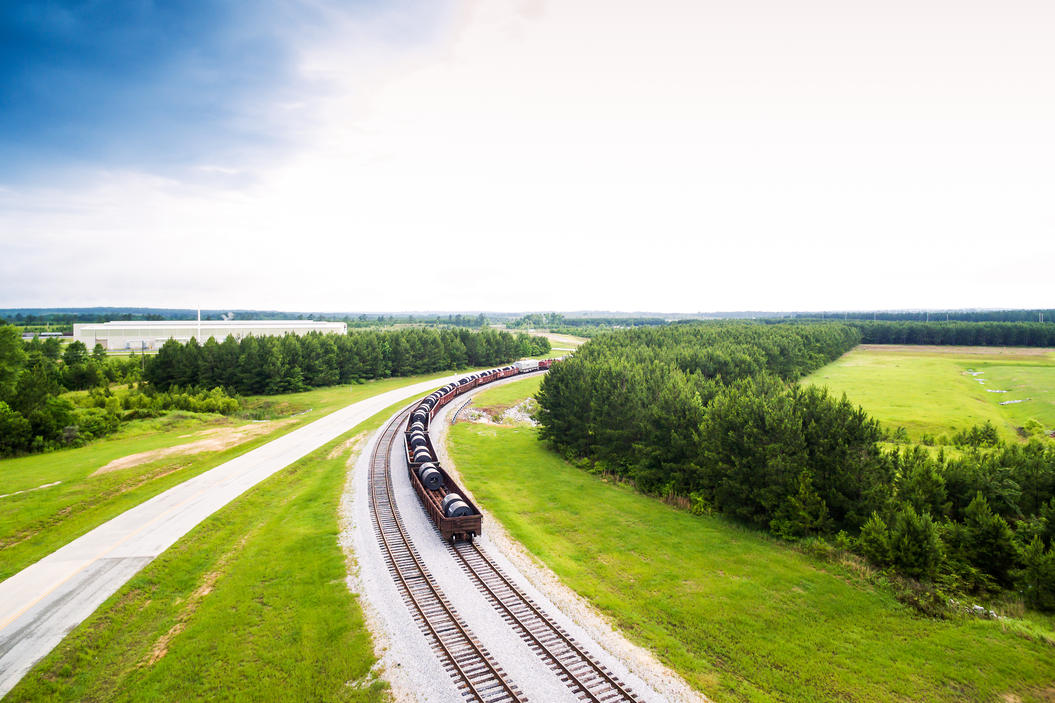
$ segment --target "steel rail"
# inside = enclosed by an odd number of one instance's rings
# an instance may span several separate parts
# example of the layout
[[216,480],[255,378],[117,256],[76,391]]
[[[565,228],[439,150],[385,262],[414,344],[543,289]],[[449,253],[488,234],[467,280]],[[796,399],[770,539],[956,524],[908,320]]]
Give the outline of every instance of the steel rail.
[[[638,698],[586,652],[526,596],[475,543],[461,543],[447,546],[461,561],[465,569],[473,578],[493,603],[504,611],[522,633],[522,638],[532,640],[539,649],[539,655],[548,659],[568,677],[566,684],[569,688],[580,691],[586,698],[597,703],[619,700],[637,702]],[[470,551],[485,564],[491,575],[498,578],[512,596],[513,603],[508,603],[487,582],[477,567],[471,564],[465,553]],[[586,683],[581,675],[575,674],[571,669],[579,663],[584,664],[601,678],[601,686]],[[513,609],[518,606],[526,607],[541,626],[536,633]],[[542,641],[548,635],[557,637],[566,647],[563,657]],[[576,661],[567,661],[569,651]]]
[[[482,703],[490,703],[507,700],[519,703],[527,701],[514,685],[507,682],[501,668],[496,666],[487,652],[479,645],[441,593],[415,551],[400,518],[392,490],[389,461],[397,433],[396,426],[411,412],[409,407],[388,422],[374,448],[370,465],[371,508],[377,533],[387,553],[390,570],[397,579],[421,618],[414,618],[426,627],[443,655],[449,662],[471,694]],[[448,631],[447,636],[454,634],[460,640],[454,644],[446,642],[412,588],[405,572],[410,565],[419,576],[411,576],[426,585],[437,603],[441,606],[448,621],[457,629],[456,633]],[[473,659],[465,666],[451,649],[455,644],[473,649]],[[403,549],[413,562],[407,565],[407,559],[398,557],[388,536],[401,539]],[[383,509],[380,498],[387,499],[388,519],[395,529],[386,530],[381,517]],[[487,694],[480,691],[477,684],[488,684],[492,690]],[[380,482],[384,484],[384,496],[379,496]],[[471,666],[476,670],[472,673],[466,670]],[[505,691],[495,691],[496,685]],[[459,655],[464,662],[466,653]]]

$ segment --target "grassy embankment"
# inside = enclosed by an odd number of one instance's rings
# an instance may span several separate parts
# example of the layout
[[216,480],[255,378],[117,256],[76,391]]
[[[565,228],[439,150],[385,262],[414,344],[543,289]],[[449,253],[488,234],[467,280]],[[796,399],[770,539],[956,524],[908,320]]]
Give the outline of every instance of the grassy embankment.
[[372,644],[356,596],[345,587],[347,561],[337,542],[337,510],[349,463],[357,450],[352,439],[362,440],[405,403],[400,403],[371,418],[343,436],[257,485],[207,519],[134,577],[30,672],[8,696],[11,701],[62,700],[282,700],[383,701],[385,684],[374,677]]
[[[1005,440],[1019,439],[1018,429],[1033,417],[1050,431],[1055,429],[1055,354],[1052,350],[1023,348],[868,346],[856,349],[804,379],[803,383],[827,386],[836,397],[845,393],[850,401],[861,406],[891,431],[904,426],[911,441],[919,441],[926,433],[937,439],[973,425],[991,421]],[[1018,399],[1025,402],[1003,405],[998,403]]]
[[451,429],[451,456],[478,500],[528,549],[557,574],[563,582],[593,603],[633,640],[646,647],[709,696],[719,701],[916,700],[1048,700],[1055,681],[1055,646],[1041,638],[1018,634],[1032,626],[1020,622],[1018,633],[998,622],[973,619],[939,621],[921,618],[899,603],[869,571],[853,562],[828,563],[718,517],[695,516],[571,466],[539,442],[533,429],[460,424]]
[[[349,404],[406,385],[450,374],[446,373],[369,382],[359,385],[330,387],[298,394],[248,397],[241,418],[177,412],[164,417],[130,422],[117,434],[78,448],[0,461],[0,496],[0,533],[0,581],[120,513],[177,484]],[[129,467],[105,473],[94,472],[116,459],[215,437],[216,431],[255,426],[246,418],[278,420],[263,433],[235,445],[195,454],[160,456]]]
[[473,396],[472,406],[482,410],[494,418],[500,418],[505,411],[519,404],[537,392],[543,378],[542,373],[537,375],[514,381],[483,391]]

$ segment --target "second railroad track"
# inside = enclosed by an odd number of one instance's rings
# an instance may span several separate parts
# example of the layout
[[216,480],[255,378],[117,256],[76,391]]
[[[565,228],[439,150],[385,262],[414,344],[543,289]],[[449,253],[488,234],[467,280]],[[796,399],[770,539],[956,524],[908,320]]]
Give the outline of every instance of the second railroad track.
[[390,458],[400,425],[410,411],[405,411],[392,420],[383,430],[371,456],[369,482],[374,528],[388,568],[404,601],[418,625],[465,700],[486,703],[522,702],[528,700],[507,678],[501,667],[478,641],[448,601],[425,566],[407,534],[397,507],[391,483]]
[[[389,571],[405,604],[464,699],[486,703],[527,700],[526,696],[510,681],[500,665],[478,641],[446,598],[423,562],[407,533],[397,507],[392,484],[392,474],[405,475],[404,471],[391,471],[393,447],[409,411],[404,411],[391,420],[382,432],[371,456],[369,486],[375,532]],[[475,542],[447,543],[447,549],[486,600],[510,627],[570,691],[576,700],[595,703],[636,703],[639,698],[612,673],[592,656],[515,584]],[[437,529],[434,538],[442,539]]]

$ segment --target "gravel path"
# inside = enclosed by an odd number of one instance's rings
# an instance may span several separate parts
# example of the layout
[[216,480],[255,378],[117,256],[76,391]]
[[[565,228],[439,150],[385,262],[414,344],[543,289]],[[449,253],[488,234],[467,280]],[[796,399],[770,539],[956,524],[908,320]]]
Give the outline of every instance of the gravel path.
[[[367,479],[370,452],[378,435],[358,458],[342,503],[342,543],[353,549],[359,564],[349,578],[350,589],[360,594],[381,664],[380,675],[391,683],[395,701],[463,701],[399,597],[372,530]],[[477,543],[516,584],[599,661],[629,686],[642,701],[706,701],[646,651],[628,642],[582,599],[561,585],[555,575],[525,553],[484,510],[484,530]],[[425,515],[406,475],[404,461],[396,446],[394,477],[395,497],[406,526],[425,563],[449,599],[478,638],[530,700],[544,703],[573,702],[578,699],[508,626],[460,568]],[[443,443],[450,414],[466,402],[460,397],[443,409],[429,426],[444,467],[456,477]]]

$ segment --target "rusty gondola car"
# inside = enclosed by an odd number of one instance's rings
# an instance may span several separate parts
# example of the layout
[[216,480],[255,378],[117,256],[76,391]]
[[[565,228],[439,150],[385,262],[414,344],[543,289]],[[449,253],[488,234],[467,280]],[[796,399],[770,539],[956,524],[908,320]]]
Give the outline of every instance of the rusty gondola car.
[[428,515],[444,539],[452,542],[460,540],[471,541],[482,532],[482,516],[477,508],[439,463],[429,432],[429,426],[437,411],[455,398],[481,385],[522,373],[548,368],[554,360],[549,359],[542,362],[533,362],[528,368],[521,368],[521,363],[472,374],[447,385],[424,397],[411,412],[404,434],[404,453],[411,483]]
[[[429,517],[446,541],[471,541],[482,532],[482,516],[477,508],[439,463],[429,435],[425,434],[423,443],[416,447],[410,443],[413,432],[406,432],[405,437],[405,454],[410,481]],[[444,498],[454,493],[467,508],[469,514],[449,516],[443,506]],[[438,473],[438,481],[427,486],[426,481],[430,478],[435,478]],[[423,478],[422,473],[434,472],[434,474]]]

